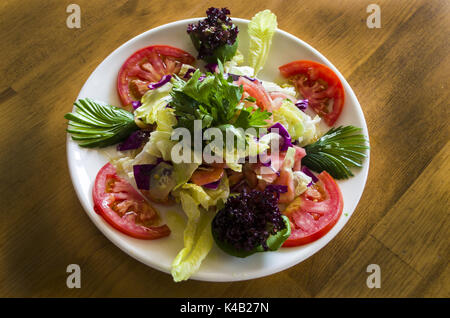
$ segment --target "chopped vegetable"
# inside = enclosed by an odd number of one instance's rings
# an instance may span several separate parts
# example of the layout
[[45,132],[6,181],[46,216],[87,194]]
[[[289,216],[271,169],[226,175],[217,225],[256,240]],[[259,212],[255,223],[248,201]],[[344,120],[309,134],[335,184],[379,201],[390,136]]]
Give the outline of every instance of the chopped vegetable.
[[139,165],[134,165],[133,168],[134,176],[136,183],[138,189],[149,190],[150,186],[150,175],[152,170],[157,165],[151,164],[143,164]]
[[131,104],[134,110],[135,110],[141,106],[143,104],[139,101],[132,101]]
[[248,33],[250,38],[249,49],[249,65],[254,68],[254,76],[256,76],[261,70],[266,62],[272,42],[272,38],[277,27],[277,20],[276,15],[269,10],[265,10],[256,14],[251,20],[248,25]]
[[208,189],[211,189],[216,190],[218,187],[220,183],[220,180],[216,180],[218,181],[212,182],[204,185],[202,186]]
[[302,99],[304,100],[300,100],[295,103],[295,104],[299,109],[303,111],[307,109],[308,105],[308,100],[306,99]]
[[302,164],[317,172],[327,171],[333,177],[337,179],[346,179],[353,175],[350,167],[362,167],[362,160],[366,157],[365,150],[370,148],[366,144],[367,141],[364,135],[360,133],[362,129],[352,126],[341,126],[336,128],[332,128],[316,142],[305,147],[306,155],[302,160]]
[[267,130],[270,132],[274,131],[272,130],[276,130],[278,131],[277,133],[282,137],[281,140],[282,142],[280,146],[280,151],[287,151],[288,148],[293,146],[292,142],[291,137],[289,134],[289,133],[283,125],[279,123],[276,123]]
[[164,85],[169,82],[170,82],[171,78],[171,75],[164,75],[159,82],[155,83],[150,83],[148,86],[148,88],[153,89],[151,90],[156,89]]
[[67,132],[71,134],[72,139],[78,142],[81,147],[106,147],[120,142],[127,138],[133,132],[139,129],[134,120],[133,114],[120,108],[111,105],[101,104],[90,99],[78,99],[74,104],[75,108],[74,112],[66,114],[64,117],[69,120]]
[[273,111],[273,118],[274,122],[279,122],[286,128],[290,135],[293,141],[298,141],[301,146],[308,144],[316,140],[318,136],[318,128],[317,126],[320,121],[320,117],[316,116],[312,118],[297,107],[295,105],[291,100],[285,99],[282,103],[280,108]]
[[157,130],[170,132],[176,123],[176,119],[174,114],[174,110],[166,107],[171,100],[170,93],[172,89],[172,84],[169,82],[166,83],[157,88],[148,90],[141,99],[142,105],[135,110],[134,114],[136,118],[141,120],[145,123],[150,125],[157,124]]
[[196,24],[189,24],[187,30],[195,47],[198,51],[198,58],[206,61],[210,63],[215,63],[218,59],[223,62],[231,60],[235,54],[238,46],[237,36],[239,31],[237,26],[234,25],[229,17],[230,11],[226,8],[219,9],[211,7],[206,11],[207,17]]
[[144,130],[138,130],[129,135],[129,137],[123,142],[118,145],[117,146],[117,150],[122,151],[137,149],[147,142],[150,136],[150,131]]
[[303,166],[301,169],[301,171],[312,179],[311,183],[312,182],[315,183],[319,180],[318,179],[306,166]]

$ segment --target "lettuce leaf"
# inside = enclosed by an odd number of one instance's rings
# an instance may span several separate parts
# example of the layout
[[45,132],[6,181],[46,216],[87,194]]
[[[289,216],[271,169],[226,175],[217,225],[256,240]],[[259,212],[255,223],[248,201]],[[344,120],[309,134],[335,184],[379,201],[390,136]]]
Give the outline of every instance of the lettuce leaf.
[[267,60],[273,36],[277,27],[277,20],[276,15],[269,10],[265,10],[256,14],[248,24],[248,33],[250,38],[249,49],[249,65],[254,68],[254,72],[253,76],[256,76],[263,67]]
[[224,175],[218,188],[214,190],[210,189],[204,189],[203,187],[190,183],[186,183],[177,190],[173,191],[174,196],[178,197],[181,202],[182,208],[186,214],[188,219],[186,227],[184,231],[184,247],[177,255],[173,262],[171,271],[174,281],[177,282],[187,279],[198,270],[203,260],[207,255],[211,249],[213,244],[213,239],[211,231],[211,223],[215,213],[209,210],[210,207],[215,206],[221,201],[225,201],[228,197],[229,191],[228,179]]
[[141,100],[142,105],[134,111],[135,117],[141,119],[148,124],[157,124],[156,130],[170,132],[174,129],[172,128],[177,122],[173,109],[165,107],[171,100],[170,92],[171,92],[173,85],[169,82],[164,85],[156,89],[150,90],[145,93]]
[[320,117],[316,115],[313,119],[308,115],[296,107],[292,101],[286,99],[278,110],[273,110],[273,121],[281,123],[288,131],[290,135],[293,140],[298,140],[301,146],[309,144],[315,141],[319,137],[318,124],[320,121]]

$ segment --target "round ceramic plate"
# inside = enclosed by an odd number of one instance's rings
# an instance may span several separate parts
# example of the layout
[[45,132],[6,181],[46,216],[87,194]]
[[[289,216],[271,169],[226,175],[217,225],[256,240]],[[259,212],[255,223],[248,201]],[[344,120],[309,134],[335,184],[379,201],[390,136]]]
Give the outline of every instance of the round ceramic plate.
[[[92,188],[97,172],[109,160],[102,150],[81,148],[68,137],[67,142],[67,153],[70,172],[75,190],[87,214],[104,235],[126,253],[145,264],[169,274],[172,261],[183,246],[183,222],[173,222],[174,212],[183,215],[181,208],[174,207],[168,209],[163,207],[158,208],[163,219],[169,222],[172,231],[171,236],[154,241],[138,240],[125,235],[116,230],[103,220],[93,209]],[[344,209],[341,217],[337,223],[325,236],[314,242],[303,246],[291,248],[283,248],[275,252],[258,253],[243,259],[229,256],[215,246],[203,262],[198,272],[193,275],[191,279],[210,281],[234,281],[252,279],[272,274],[294,266],[317,252],[336,236],[350,218],[362,194],[368,173],[369,159],[367,158],[362,169],[354,171],[355,176],[347,180],[338,182],[344,198]],[[119,69],[126,59],[137,50],[146,46],[157,44],[163,44],[175,46],[187,51],[196,57],[196,52],[186,32],[187,23],[197,22],[199,17],[175,22],[158,27],[135,37],[121,46],[108,56],[93,72],[83,87],[78,98],[90,98],[116,105],[121,105],[116,90],[116,80]],[[352,89],[342,75],[323,55],[306,43],[284,31],[277,30],[274,36],[270,53],[266,65],[258,77],[265,80],[276,81],[280,79],[278,67],[286,63],[300,59],[313,60],[327,65],[338,75],[344,86],[346,97],[344,109],[336,125],[351,125],[362,127],[364,135],[368,136],[364,115]],[[248,44],[247,27],[249,20],[233,18],[233,22],[239,26],[239,49],[245,56]]]

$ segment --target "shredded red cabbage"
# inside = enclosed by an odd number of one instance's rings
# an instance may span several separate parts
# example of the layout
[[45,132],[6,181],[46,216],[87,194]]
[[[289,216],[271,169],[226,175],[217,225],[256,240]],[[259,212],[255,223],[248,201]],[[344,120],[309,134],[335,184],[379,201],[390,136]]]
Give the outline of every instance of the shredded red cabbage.
[[157,164],[143,164],[141,165],[135,165],[134,164],[133,169],[134,176],[138,189],[145,190],[149,190],[150,188],[150,177],[152,169],[156,167]]
[[217,72],[218,68],[218,64],[216,63],[209,63],[205,65],[205,67],[209,72],[213,73]]
[[124,151],[129,150],[136,149],[140,147],[145,143],[147,142],[150,136],[151,131],[142,130],[138,130],[129,135],[129,136],[125,141],[117,145],[117,150],[120,151]]
[[309,187],[315,183],[319,180],[306,166],[303,166],[301,169],[302,172],[312,178],[312,181],[306,186]]
[[156,89],[164,85],[170,81],[172,76],[170,75],[164,75],[159,82],[155,83],[150,83],[148,86],[148,88],[153,89],[151,90]]
[[309,104],[308,99],[303,99],[305,100],[298,100],[295,104],[299,109],[303,111],[307,109],[308,105]]
[[282,138],[282,142],[280,146],[280,151],[287,151],[288,148],[293,146],[291,137],[289,133],[284,126],[280,123],[276,123],[267,130],[271,133],[272,129],[278,129],[278,132],[277,132]]
[[221,181],[220,179],[214,182],[203,185],[203,187],[210,189],[215,190],[217,189]]
[[131,103],[134,110],[136,110],[138,108],[142,105],[140,101],[132,101]]
[[193,68],[189,68],[191,69],[188,69],[183,77],[185,79],[190,79],[192,77],[192,73],[196,72],[195,71],[195,69]]

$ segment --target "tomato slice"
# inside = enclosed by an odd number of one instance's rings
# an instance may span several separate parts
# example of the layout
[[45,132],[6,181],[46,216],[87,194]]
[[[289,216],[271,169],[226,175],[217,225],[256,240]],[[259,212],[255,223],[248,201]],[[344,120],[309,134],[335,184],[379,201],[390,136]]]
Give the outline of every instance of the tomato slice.
[[155,226],[159,219],[157,213],[147,201],[126,181],[118,176],[114,166],[109,163],[100,169],[95,180],[93,191],[94,210],[99,214],[111,225],[118,230],[133,237],[141,239],[156,239],[170,235],[170,230],[167,225]]
[[133,101],[139,100],[149,89],[148,85],[153,82],[158,82],[164,75],[173,74],[177,74],[180,70],[182,64],[190,64],[194,63],[195,59],[192,55],[178,48],[166,45],[153,45],[140,49],[129,57],[122,66],[119,72],[117,82],[117,87],[120,98],[123,105],[127,106]]
[[193,173],[190,180],[194,183],[200,186],[201,186],[218,181],[223,175],[224,171],[223,167],[219,166],[214,167],[212,166],[210,167],[198,169]]
[[258,107],[269,112],[272,111],[272,101],[269,95],[266,91],[262,85],[258,80],[252,81],[242,76],[235,82],[238,85],[242,85],[244,92],[248,93],[248,94],[256,99],[256,103]]
[[283,213],[290,219],[291,225],[291,235],[282,246],[289,247],[303,245],[314,241],[325,235],[337,222],[342,213],[343,207],[343,200],[341,192],[335,180],[325,171],[318,175],[319,181],[314,186],[309,188],[305,193],[295,199],[286,209]]
[[344,106],[345,98],[343,85],[338,77],[331,69],[324,65],[316,62],[303,60],[297,60],[279,67],[281,75],[292,80],[297,90],[302,94],[304,98],[308,99],[309,105],[319,116],[323,118],[327,125],[333,126],[340,115]]

